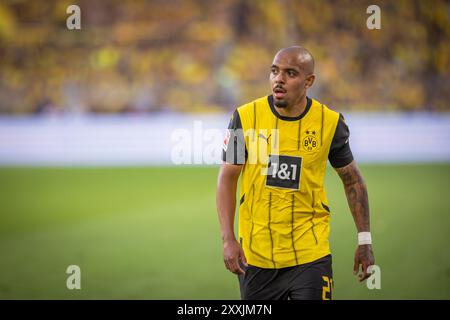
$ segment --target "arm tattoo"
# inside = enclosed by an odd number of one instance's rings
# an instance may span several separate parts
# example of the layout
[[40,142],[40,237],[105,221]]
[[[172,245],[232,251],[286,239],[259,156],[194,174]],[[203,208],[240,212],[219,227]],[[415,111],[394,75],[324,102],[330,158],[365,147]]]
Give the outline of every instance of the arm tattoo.
[[365,231],[370,231],[370,222],[368,198],[367,189],[362,176],[354,161],[345,167],[336,169],[344,185],[345,191],[347,198],[348,204],[354,218],[358,231],[358,232]]

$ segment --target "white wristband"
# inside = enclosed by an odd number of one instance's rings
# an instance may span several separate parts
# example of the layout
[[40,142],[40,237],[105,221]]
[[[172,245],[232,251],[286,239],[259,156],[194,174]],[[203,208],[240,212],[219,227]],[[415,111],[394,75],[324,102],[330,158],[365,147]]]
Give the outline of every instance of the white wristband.
[[369,232],[359,232],[358,235],[358,245],[363,245],[372,244],[371,233]]

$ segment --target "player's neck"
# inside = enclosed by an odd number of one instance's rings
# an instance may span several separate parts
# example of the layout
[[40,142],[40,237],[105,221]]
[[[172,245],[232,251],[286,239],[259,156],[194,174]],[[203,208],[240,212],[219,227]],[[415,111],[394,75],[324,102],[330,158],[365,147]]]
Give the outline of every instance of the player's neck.
[[275,106],[277,111],[281,116],[290,117],[297,117],[301,115],[304,111],[306,109],[307,101],[306,95],[304,95],[300,100],[298,103],[292,105],[285,108],[280,108]]

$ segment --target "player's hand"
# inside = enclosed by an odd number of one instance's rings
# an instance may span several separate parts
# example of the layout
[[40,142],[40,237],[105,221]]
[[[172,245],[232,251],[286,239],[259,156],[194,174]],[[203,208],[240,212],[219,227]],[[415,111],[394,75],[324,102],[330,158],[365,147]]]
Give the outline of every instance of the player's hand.
[[[367,270],[369,266],[374,265],[375,261],[374,256],[372,251],[372,247],[369,243],[368,245],[359,245],[356,250],[354,260],[354,267],[353,271],[356,276],[359,273],[358,277],[360,282],[361,282],[369,278],[371,274]],[[360,265],[362,266],[362,270],[360,270]]]
[[245,274],[244,270],[239,266],[241,261],[243,265],[247,266],[247,262],[243,251],[239,243],[235,240],[231,240],[229,241],[225,241],[224,244],[223,254],[224,260],[225,265],[228,270],[236,274]]

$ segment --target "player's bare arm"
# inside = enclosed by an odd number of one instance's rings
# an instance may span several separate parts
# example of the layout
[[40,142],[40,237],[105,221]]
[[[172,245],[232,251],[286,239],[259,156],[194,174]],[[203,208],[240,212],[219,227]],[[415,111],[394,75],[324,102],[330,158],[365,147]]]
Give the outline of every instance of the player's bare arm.
[[242,169],[242,165],[236,165],[224,163],[221,166],[219,173],[216,199],[222,239],[223,245],[223,256],[225,265],[227,269],[236,274],[242,274],[245,272],[241,267],[239,261],[246,265],[246,260],[242,249],[235,236],[234,229],[234,223],[236,204],[236,192],[238,179]]
[[[351,163],[344,167],[336,169],[343,183],[349,207],[353,216],[356,226],[358,232],[370,232],[370,218],[368,198],[367,188],[363,178],[354,160]],[[367,270],[369,266],[373,265],[375,261],[372,249],[372,245],[368,244],[358,246],[355,253],[354,264],[354,273],[357,274],[359,270],[359,266],[362,265],[362,272],[359,276],[360,281],[367,279],[370,275]]]

